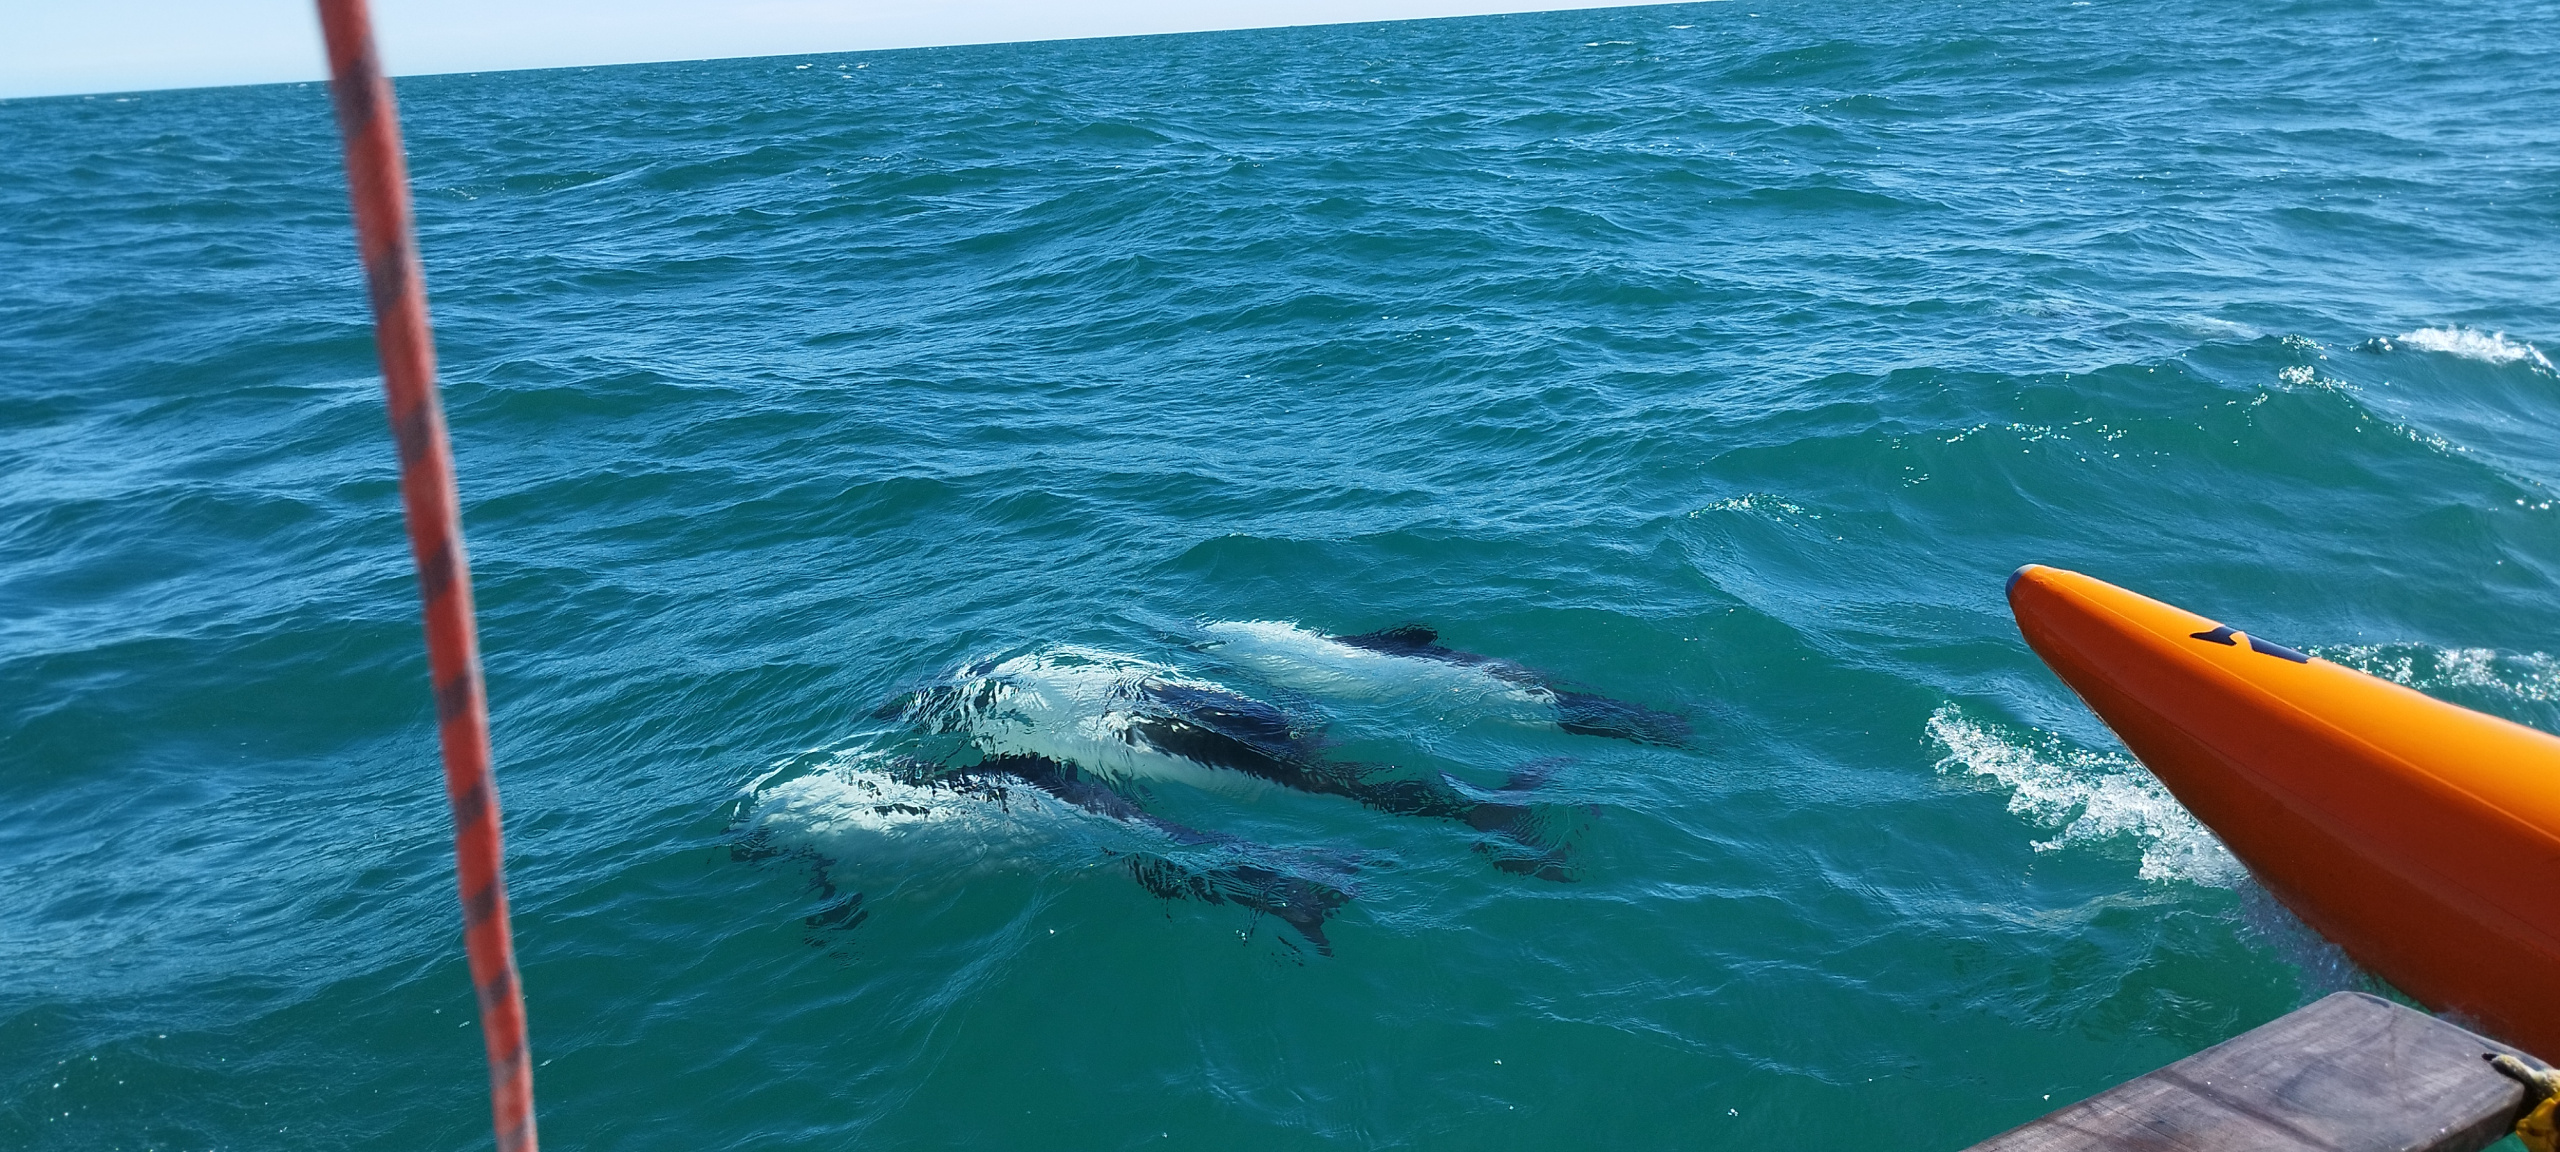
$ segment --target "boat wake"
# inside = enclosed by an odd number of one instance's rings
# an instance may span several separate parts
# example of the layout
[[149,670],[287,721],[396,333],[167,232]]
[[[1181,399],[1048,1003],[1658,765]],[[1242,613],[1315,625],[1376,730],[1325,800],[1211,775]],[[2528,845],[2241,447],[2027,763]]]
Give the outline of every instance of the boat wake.
[[1945,704],[1926,723],[1927,735],[1946,752],[1936,765],[1941,774],[1983,778],[2009,790],[2008,810],[2056,834],[2032,845],[2038,851],[2055,851],[2078,846],[2129,842],[2139,846],[2141,879],[2237,888],[2247,878],[2244,866],[2130,755],[2080,748],[2047,733],[2021,732],[1968,717],[1955,704]]
[[2259,883],[2230,851],[2130,755],[2083,749],[2049,733],[2025,732],[1970,718],[1956,704],[1942,705],[1927,721],[1927,733],[1946,753],[1937,764],[1940,773],[1984,778],[2010,791],[2009,810],[2057,834],[2032,845],[2038,852],[2129,841],[2140,846],[2140,879],[2230,889],[2238,898],[2237,920],[2244,930],[2295,970],[2298,1000],[2304,1003],[2344,989],[2392,996],[2393,989],[2299,919]]

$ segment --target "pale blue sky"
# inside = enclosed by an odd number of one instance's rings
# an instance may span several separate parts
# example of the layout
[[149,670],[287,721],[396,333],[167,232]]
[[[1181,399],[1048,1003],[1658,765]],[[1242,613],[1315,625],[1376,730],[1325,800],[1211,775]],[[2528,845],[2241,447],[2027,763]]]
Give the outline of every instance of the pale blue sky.
[[[383,55],[393,73],[410,74],[817,52],[1413,18],[1610,6],[1620,0],[894,0],[373,0]],[[0,22],[0,98],[317,79],[323,74],[314,10],[308,0],[7,0]]]

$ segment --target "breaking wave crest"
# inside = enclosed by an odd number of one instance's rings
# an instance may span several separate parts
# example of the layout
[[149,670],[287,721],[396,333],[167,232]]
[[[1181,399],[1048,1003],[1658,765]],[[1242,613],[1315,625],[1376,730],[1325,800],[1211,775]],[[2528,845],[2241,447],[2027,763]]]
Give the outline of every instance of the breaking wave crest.
[[2553,371],[2554,365],[2538,348],[2527,342],[2509,340],[2504,332],[2484,333],[2476,329],[2447,326],[2440,328],[2422,328],[2398,336],[2399,343],[2416,348],[2496,364],[2527,362],[2546,371]]
[[1967,717],[1955,704],[1938,708],[1926,723],[1926,732],[1946,753],[1936,764],[1940,774],[1982,777],[2009,790],[2009,811],[2057,834],[2032,846],[2038,851],[2055,851],[2076,846],[2128,841],[2140,845],[2140,876],[2145,880],[2178,881],[2216,887],[2238,887],[2246,878],[2246,870],[2208,829],[2194,819],[2141,765],[2126,755],[2086,750],[2044,733],[2018,733]]

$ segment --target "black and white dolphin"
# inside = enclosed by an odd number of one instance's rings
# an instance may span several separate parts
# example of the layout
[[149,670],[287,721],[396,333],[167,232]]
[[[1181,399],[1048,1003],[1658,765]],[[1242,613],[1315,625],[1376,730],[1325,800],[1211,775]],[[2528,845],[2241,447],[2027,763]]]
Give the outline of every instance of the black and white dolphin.
[[[1284,922],[1321,952],[1331,951],[1324,923],[1352,898],[1349,879],[1357,864],[1325,853],[1278,849],[1174,822],[1149,812],[1138,798],[1149,784],[1178,784],[1213,793],[1275,788],[1347,799],[1384,813],[1452,821],[1488,835],[1475,846],[1502,872],[1571,881],[1567,848],[1551,832],[1545,810],[1519,794],[1536,783],[1534,771],[1517,772],[1503,789],[1481,793],[1443,775],[1331,758],[1320,720],[1153,662],[1091,648],[1064,647],[961,668],[878,709],[873,718],[898,725],[874,749],[830,770],[759,783],[757,826],[738,851],[762,855],[788,839],[808,844],[822,860],[894,861],[913,852],[948,872],[1019,857],[1034,842],[1097,844],[1072,829],[1098,817],[1133,834],[1102,850],[1156,896],[1237,905]],[[811,928],[849,927],[866,915],[857,892],[810,918]]]
[[865,875],[898,883],[964,882],[972,875],[1040,866],[1041,859],[1067,861],[1098,849],[1157,897],[1237,905],[1288,924],[1321,953],[1331,953],[1323,923],[1350,899],[1348,863],[1316,853],[1284,851],[1160,819],[1076,766],[1033,755],[998,754],[960,771],[905,754],[874,752],[849,754],[817,771],[781,774],[754,785],[744,833],[731,847],[732,857],[743,861],[795,855],[815,862],[814,886],[828,903],[805,921],[810,930],[850,930],[871,914],[862,891],[839,895],[837,880]]
[[1414,623],[1357,635],[1331,636],[1282,621],[1215,622],[1201,627],[1211,653],[1277,685],[1319,697],[1403,697],[1415,703],[1469,708],[1483,715],[1534,724],[1551,724],[1567,732],[1672,747],[1688,746],[1693,733],[1689,721],[1681,715],[1573,688],[1515,662],[1445,647],[1431,627]]
[[[1320,724],[1216,683],[1184,675],[1165,665],[1087,648],[1063,648],[963,669],[947,682],[909,693],[880,711],[927,734],[961,736],[983,758],[1025,757],[1066,765],[1109,785],[1171,780],[1214,792],[1274,786],[1312,794],[1340,796],[1387,813],[1451,820],[1549,853],[1534,860],[1516,853],[1492,852],[1498,867],[1556,879],[1568,878],[1559,859],[1539,843],[1530,807],[1479,795],[1438,773],[1416,774],[1392,766],[1337,760],[1327,757]],[[1505,792],[1526,787],[1526,778],[1516,778]]]

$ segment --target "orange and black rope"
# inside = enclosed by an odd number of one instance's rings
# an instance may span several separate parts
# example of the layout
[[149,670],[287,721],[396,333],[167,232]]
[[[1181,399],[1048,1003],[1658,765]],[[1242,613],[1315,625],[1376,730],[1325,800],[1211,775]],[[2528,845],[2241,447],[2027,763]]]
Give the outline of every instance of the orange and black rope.
[[493,1114],[498,1152],[536,1152],[525,1014],[509,929],[498,802],[492,772],[485,697],[453,464],[436,385],[434,351],[412,221],[406,169],[391,87],[380,66],[365,0],[317,0],[331,68],[331,91],[342,133],[356,230],[376,322],[376,342],[400,468],[400,489],[419,582],[447,793],[453,818],[466,947],[490,1069]]

